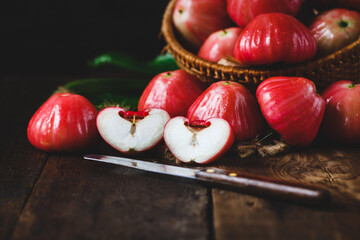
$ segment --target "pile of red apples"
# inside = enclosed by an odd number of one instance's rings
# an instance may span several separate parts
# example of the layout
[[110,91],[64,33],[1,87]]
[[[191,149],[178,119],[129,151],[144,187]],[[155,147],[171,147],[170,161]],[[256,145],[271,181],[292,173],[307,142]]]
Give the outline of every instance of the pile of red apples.
[[[257,86],[256,92],[252,92],[240,83],[229,81],[219,81],[209,85],[183,70],[159,73],[152,79],[142,93],[136,111],[129,111],[117,106],[103,108],[100,112],[84,97],[70,93],[58,93],[49,98],[32,117],[28,126],[28,138],[35,147],[45,151],[85,151],[98,144],[100,137],[114,148],[125,154],[136,154],[153,148],[160,143],[164,143],[175,157],[182,162],[193,162],[201,164],[212,162],[228,151],[233,145],[253,141],[262,136],[268,130],[277,132],[286,143],[292,146],[302,148],[310,145],[319,134],[336,143],[360,145],[360,85],[346,80],[339,80],[318,93],[313,80],[300,77],[278,76],[267,79]],[[222,50],[234,43],[235,57],[240,61],[252,61],[251,64],[270,64],[273,60],[292,63],[296,60],[307,58],[315,54],[321,48],[334,52],[342,38],[349,39],[353,32],[360,27],[359,13],[353,10],[333,8],[319,13],[308,28],[295,18],[303,1],[271,0],[267,1],[227,0],[178,0],[174,12],[174,19],[178,15],[188,15],[182,27],[187,33],[182,36],[190,43],[196,44],[204,55],[225,57],[231,52]],[[234,27],[211,34],[210,27],[218,23],[230,23],[229,17],[240,26]],[[338,1],[336,6],[345,6],[359,9],[359,1]],[[209,42],[218,43],[217,51],[207,46]],[[334,38],[325,40],[321,33]],[[204,29],[208,30],[208,38],[204,37]],[[219,17],[226,19],[222,22]]]
[[224,63],[223,59],[235,59],[237,64],[246,66],[269,65],[277,63],[292,64],[303,62],[328,55],[350,44],[359,38],[360,32],[360,8],[360,0],[232,0],[177,0],[173,12],[173,24],[184,46],[206,60],[219,63]]

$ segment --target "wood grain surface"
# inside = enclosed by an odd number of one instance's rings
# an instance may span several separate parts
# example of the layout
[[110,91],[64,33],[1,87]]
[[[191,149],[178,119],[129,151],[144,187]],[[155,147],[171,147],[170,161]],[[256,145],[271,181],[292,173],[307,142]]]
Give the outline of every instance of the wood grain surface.
[[[194,181],[159,175],[122,167],[88,161],[84,160],[81,154],[44,153],[31,146],[26,137],[26,127],[31,116],[58,86],[75,78],[74,77],[50,76],[4,76],[0,79],[1,106],[0,151],[0,239],[8,240],[13,239],[360,239],[360,147],[338,146],[323,144],[320,140],[307,149],[295,149],[277,156],[261,158],[254,156],[242,160],[229,153],[209,166],[222,168],[231,171],[247,173],[319,186],[330,190],[333,200],[328,206],[311,207],[220,189]],[[174,160],[162,159],[162,147],[139,157],[146,160],[176,164]],[[121,155],[103,142],[90,153]],[[199,166],[187,165],[195,168]]]

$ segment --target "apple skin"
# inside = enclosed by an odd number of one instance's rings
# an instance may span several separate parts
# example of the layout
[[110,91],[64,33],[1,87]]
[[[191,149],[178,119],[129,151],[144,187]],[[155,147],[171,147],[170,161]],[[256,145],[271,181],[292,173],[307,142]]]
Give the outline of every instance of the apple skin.
[[300,22],[292,16],[280,13],[268,13],[259,15],[250,22],[241,33],[235,45],[234,52],[234,57],[245,65],[268,65],[279,62],[290,63],[296,63],[305,61],[311,59],[316,53],[316,41],[304,24]]
[[212,84],[196,99],[189,109],[187,117],[191,123],[197,121],[207,119],[214,117],[226,119],[234,130],[236,141],[250,141],[254,139],[262,133],[265,126],[265,122],[261,114],[260,109],[255,97],[254,97],[249,90],[239,83],[228,81],[220,81]]
[[96,119],[98,112],[92,103],[84,97],[80,95],[69,93],[55,93],[36,111],[30,120],[27,129],[27,135],[28,139],[33,146],[41,150],[48,152],[81,152],[95,145],[100,139],[96,126]]
[[236,41],[239,36],[241,32],[242,28],[236,27],[232,27],[226,29],[217,31],[211,34],[205,41],[202,45],[198,53],[198,56],[203,58],[208,61],[217,62],[221,59],[229,56],[233,57],[234,48]]
[[325,106],[325,102],[323,98],[316,93],[315,83],[305,78],[297,77],[291,77],[279,76],[269,78],[262,82],[257,88],[256,95],[262,111],[263,115],[271,127],[282,136],[283,139],[290,145],[301,147],[309,145],[316,137],[324,114]]
[[219,118],[213,118],[203,121],[199,121],[192,126],[187,118],[180,116],[170,119],[166,124],[164,130],[164,140],[168,148],[177,159],[185,163],[194,162],[201,164],[206,164],[216,160],[231,148],[235,138],[234,133],[230,125],[226,120]]
[[233,24],[227,13],[226,8],[226,0],[177,0],[174,8],[173,15],[173,22],[176,29],[180,34],[180,35],[188,46],[193,49],[198,49],[210,34],[216,31],[229,27]]
[[351,11],[346,9],[335,8],[322,13],[316,17],[310,25],[309,29],[311,33],[314,37],[316,41],[317,45],[317,54],[320,56],[324,56],[332,53],[343,48],[356,40],[360,37],[360,13],[355,11]]
[[176,70],[157,74],[150,82],[144,90],[139,100],[138,106],[138,110],[142,111],[148,108],[159,108],[168,112],[171,117],[180,116],[186,116],[188,109],[198,96],[206,89],[207,85],[200,80],[195,76],[188,73],[183,70]]
[[344,144],[360,144],[360,85],[346,80],[342,80],[334,83],[327,87],[322,94],[322,97],[326,100],[325,113],[322,123],[321,130],[322,134],[332,141]]
[[247,25],[252,20],[257,16],[261,14],[266,13],[276,12],[283,13],[295,16],[298,12],[302,4],[302,0],[255,0],[257,1],[251,0],[227,0],[227,11],[230,17],[238,26],[243,27]]
[[135,112],[131,111],[126,111],[120,107],[108,107],[101,110],[97,116],[96,123],[97,128],[102,138],[111,146],[122,153],[129,154],[134,154],[148,150],[152,148],[160,142],[163,138],[163,130],[166,123],[170,118],[169,114],[165,111],[161,109],[153,109],[149,108],[143,111],[139,111]]

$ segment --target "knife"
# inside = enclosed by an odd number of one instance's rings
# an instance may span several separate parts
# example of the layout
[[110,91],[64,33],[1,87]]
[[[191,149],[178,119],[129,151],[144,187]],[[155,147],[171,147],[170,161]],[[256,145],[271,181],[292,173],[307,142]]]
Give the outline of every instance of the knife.
[[232,172],[217,168],[211,168],[196,169],[163,164],[122,157],[109,156],[103,155],[85,155],[83,159],[108,163],[156,173],[169,175],[202,181],[217,186],[233,190],[252,195],[287,201],[300,204],[316,206],[323,205],[329,202],[331,196],[329,191],[324,188],[316,186],[303,184],[296,182],[287,181],[273,178],[257,176],[245,173]]

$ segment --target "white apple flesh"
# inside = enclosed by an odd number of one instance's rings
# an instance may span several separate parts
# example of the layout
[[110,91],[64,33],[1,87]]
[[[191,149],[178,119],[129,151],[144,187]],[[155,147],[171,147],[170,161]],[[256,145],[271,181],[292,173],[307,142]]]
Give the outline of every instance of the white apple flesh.
[[100,134],[105,141],[111,146],[121,152],[126,153],[132,153],[145,151],[153,147],[162,140],[164,127],[166,123],[170,118],[169,114],[165,110],[157,109],[151,109],[140,112],[135,112],[135,114],[127,114],[123,108],[117,107],[109,107],[100,111],[97,117],[97,127]]
[[187,118],[179,116],[171,119],[165,126],[164,133],[164,140],[168,148],[177,159],[185,163],[194,162],[202,164],[208,163],[215,160],[227,151],[232,145],[234,141],[234,134],[230,125],[226,120],[219,118],[212,118],[206,121],[202,126],[198,125],[193,126],[189,125]]

